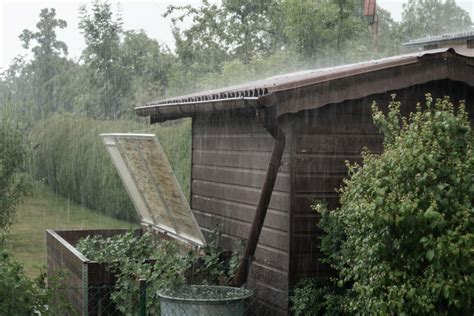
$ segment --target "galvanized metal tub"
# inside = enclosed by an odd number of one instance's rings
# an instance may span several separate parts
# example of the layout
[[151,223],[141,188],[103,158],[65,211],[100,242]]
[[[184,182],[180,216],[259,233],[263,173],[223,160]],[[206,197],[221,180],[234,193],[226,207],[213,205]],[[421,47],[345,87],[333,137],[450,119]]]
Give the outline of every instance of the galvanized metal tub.
[[190,285],[172,289],[166,289],[159,292],[161,313],[161,316],[201,315],[243,316],[248,314],[250,299],[254,294],[252,290],[247,289],[223,286]]

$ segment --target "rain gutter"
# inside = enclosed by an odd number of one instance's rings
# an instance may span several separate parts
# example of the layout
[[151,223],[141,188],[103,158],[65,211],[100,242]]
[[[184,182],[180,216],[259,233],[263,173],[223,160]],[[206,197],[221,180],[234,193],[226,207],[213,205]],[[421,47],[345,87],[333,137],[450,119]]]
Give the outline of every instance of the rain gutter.
[[254,217],[245,248],[236,274],[233,281],[233,285],[239,287],[244,285],[247,281],[250,268],[262,229],[276,180],[281,162],[285,146],[285,134],[278,125],[276,110],[276,106],[270,107],[261,105],[255,108],[257,118],[260,123],[274,139],[274,143],[264,182],[260,194]]
[[159,104],[160,105],[152,104],[135,108],[136,114],[140,116],[150,116],[150,123],[162,122],[171,119],[175,119],[183,117],[188,117],[198,113],[206,113],[218,111],[245,109],[253,109],[261,106],[258,101],[259,97],[232,97],[234,98],[216,99],[198,101],[182,102]]

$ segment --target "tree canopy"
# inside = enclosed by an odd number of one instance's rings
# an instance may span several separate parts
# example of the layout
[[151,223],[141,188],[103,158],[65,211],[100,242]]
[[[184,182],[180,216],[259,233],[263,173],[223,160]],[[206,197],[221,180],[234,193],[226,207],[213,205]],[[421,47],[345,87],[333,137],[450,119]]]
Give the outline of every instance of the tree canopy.
[[472,26],[472,22],[469,13],[464,10],[457,5],[454,0],[409,0],[403,7],[401,29],[404,40],[414,39],[420,37],[432,36],[468,30]]
[[35,30],[25,30],[20,36],[23,46],[32,53],[32,58],[17,57],[2,75],[0,82],[0,105],[13,104],[23,119],[32,122],[56,112],[71,112],[100,119],[112,119],[133,117],[133,107],[154,99],[276,74],[309,67],[319,67],[359,61],[401,53],[400,44],[408,39],[469,28],[472,22],[468,14],[452,0],[411,0],[405,5],[401,23],[395,22],[387,11],[377,7],[377,28],[363,16],[363,0],[290,1],[286,0],[227,0],[217,3],[204,0],[200,5],[170,6],[163,16],[171,19],[175,45],[174,51],[141,31],[124,29],[120,12],[106,1],[98,1],[82,6],[79,12],[79,27],[87,44],[78,63],[68,58],[66,44],[57,38],[57,31],[67,27],[67,22],[57,17],[54,7],[41,10]]

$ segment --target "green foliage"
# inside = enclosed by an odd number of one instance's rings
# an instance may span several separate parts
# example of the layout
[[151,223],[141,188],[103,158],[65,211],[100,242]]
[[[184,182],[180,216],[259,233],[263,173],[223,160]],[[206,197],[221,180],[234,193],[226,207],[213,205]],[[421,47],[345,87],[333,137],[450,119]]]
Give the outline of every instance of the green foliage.
[[15,314],[26,315],[30,314],[33,310],[39,307],[38,304],[36,292],[37,291],[36,284],[25,276],[21,265],[15,261],[2,249],[0,256],[0,314],[5,315],[11,315]]
[[331,1],[285,1],[283,4],[284,17],[286,18],[285,31],[290,43],[305,57],[322,59],[331,56],[334,64],[342,61],[335,57],[348,54],[342,54],[347,48],[348,42],[353,41],[359,41],[360,34],[367,30],[366,24],[361,13],[361,3],[357,0],[333,0]]
[[467,28],[471,23],[468,13],[451,1],[432,0],[428,1],[412,0],[404,7],[402,23],[395,22],[387,11],[377,8],[378,32],[374,31],[362,14],[363,0],[290,1],[284,0],[228,0],[215,3],[204,1],[201,6],[171,6],[164,15],[171,18],[176,49],[171,51],[141,31],[124,30],[120,14],[116,14],[110,3],[100,0],[82,7],[79,13],[80,25],[86,44],[80,63],[67,59],[67,46],[56,38],[56,31],[66,27],[66,22],[58,18],[54,9],[42,9],[36,31],[26,30],[19,36],[25,48],[32,50],[34,57],[30,62],[17,57],[3,74],[0,84],[0,106],[11,103],[17,111],[17,115],[30,127],[38,120],[56,112],[72,112],[100,119],[122,119],[134,117],[133,107],[158,98],[269,76],[288,71],[327,66],[393,55],[399,52],[401,42],[415,37],[454,31],[454,28]]
[[125,75],[128,76],[129,85],[126,87],[130,90],[124,94],[124,101],[125,107],[123,110],[127,116],[136,117],[131,107],[141,106],[147,102],[164,96],[169,85],[169,78],[171,75],[171,68],[175,62],[175,58],[166,47],[161,46],[156,40],[150,38],[142,31],[126,31],[120,47],[120,63],[124,66]]
[[[175,41],[177,60],[172,69],[170,76],[169,94],[174,95],[223,84],[215,77],[222,71],[225,64],[234,62],[246,65],[258,59],[263,61],[269,56],[277,52],[284,44],[279,0],[260,0],[256,1],[244,0],[227,0],[217,5],[206,0],[198,7],[189,5],[185,6],[170,6],[164,16],[170,17],[173,24],[173,33]],[[206,76],[206,84],[201,84],[195,80]],[[187,21],[191,23],[181,23]]]
[[[297,56],[292,52],[279,52],[265,58],[255,58],[251,60],[246,64],[241,61],[236,59],[223,63],[219,73],[211,73],[200,77],[194,81],[195,89],[211,89],[220,88],[231,85],[242,84],[250,80],[258,80],[265,76],[269,77],[276,74],[280,74],[298,70],[303,68],[308,65],[302,61],[298,60]],[[287,63],[287,59],[295,58],[293,63]],[[275,65],[280,65],[276,71]]]
[[176,286],[184,283],[184,274],[189,265],[186,255],[172,242],[163,240],[159,241],[146,234],[140,237],[132,233],[106,238],[98,236],[85,238],[78,242],[77,249],[90,259],[106,264],[108,269],[116,275],[116,284],[111,297],[120,312],[127,315],[136,314],[139,307],[139,297],[140,293],[139,280],[144,278],[147,283],[147,312],[151,315],[159,314],[159,299],[157,295],[158,290]]
[[[209,71],[215,71],[226,58],[236,58],[246,63],[258,55],[267,55],[277,47],[282,35],[277,23],[274,23],[278,17],[279,1],[271,0],[260,0],[256,1],[242,0],[226,0],[219,4],[212,4],[208,0],[204,0],[201,6],[197,8],[191,5],[183,6],[170,6],[164,16],[172,16],[172,20],[178,56],[183,65],[189,67],[210,68]],[[179,29],[179,23],[187,18],[191,18],[192,23],[190,27],[183,30]]]
[[66,21],[56,18],[56,12],[54,8],[49,9],[45,8],[40,11],[40,20],[36,25],[39,31],[35,32],[25,29],[21,35],[19,36],[23,43],[23,47],[26,49],[30,48],[31,41],[36,39],[38,45],[32,48],[34,55],[38,58],[54,56],[58,56],[62,53],[67,54],[67,45],[63,42],[56,39],[56,28],[63,29],[67,27]]
[[326,291],[327,289],[319,284],[318,283],[317,279],[309,279],[304,279],[296,285],[293,294],[290,298],[291,304],[291,310],[294,315],[320,315],[323,311],[323,305],[322,303],[325,297]]
[[147,314],[156,316],[160,311],[160,301],[157,295],[158,291],[167,288],[172,288],[187,283],[205,283],[216,284],[224,280],[230,281],[233,277],[237,267],[234,263],[238,261],[239,252],[235,253],[227,262],[223,262],[222,257],[223,251],[212,243],[203,249],[205,255],[201,255],[193,250],[187,252],[184,246],[180,247],[173,241],[155,239],[148,233],[140,237],[131,232],[126,234],[105,238],[99,236],[87,237],[79,241],[76,248],[88,258],[105,264],[117,277],[114,291],[111,296],[118,309],[124,314],[130,315],[137,313],[139,306],[139,299],[140,292],[139,283],[140,279],[146,280],[147,290]]
[[199,255],[194,252],[189,252],[188,255],[191,263],[191,267],[187,274],[188,283],[193,284],[207,284],[211,285],[215,284],[224,285],[230,284],[234,277],[240,262],[240,257],[244,244],[241,242],[237,242],[234,246],[232,251],[224,251],[219,245],[220,233],[216,228],[208,239],[208,243],[203,247],[202,252],[203,255]]
[[315,208],[322,214],[321,227],[328,233],[323,237],[321,248],[327,256],[327,261],[339,273],[334,283],[347,290],[343,296],[347,302],[344,306],[347,313],[380,314],[473,314],[474,280],[472,276],[474,270],[474,219],[473,215],[474,195],[474,160],[473,149],[474,141],[469,120],[462,103],[456,111],[448,98],[434,100],[427,94],[425,109],[419,104],[416,112],[405,118],[400,115],[400,103],[396,101],[390,102],[388,115],[384,115],[374,103],[373,110],[374,121],[384,135],[384,152],[379,155],[368,152],[363,153],[363,167],[356,164],[349,165],[350,179],[346,180],[340,192],[341,208],[331,212],[321,204],[315,204]]
[[83,32],[87,46],[83,53],[83,57],[88,73],[89,92],[85,110],[88,115],[93,117],[107,119],[118,119],[121,115],[123,96],[127,94],[128,90],[128,77],[124,67],[120,62],[120,39],[122,32],[122,23],[120,15],[114,18],[110,3],[106,2],[96,1],[92,4],[93,5],[90,13],[85,5],[80,8],[80,20],[79,27]]
[[34,280],[30,279],[26,276],[22,267],[17,261],[13,260],[8,252],[6,252],[0,240],[0,315],[32,315],[34,311],[45,313],[52,315],[58,315],[66,312],[71,308],[66,303],[64,296],[58,293],[58,279],[52,278],[48,280],[49,286],[45,284],[46,273],[43,273]]
[[[21,85],[16,92],[22,94],[22,106],[31,111],[34,119],[45,117],[50,113],[58,111],[62,106],[57,97],[61,86],[56,79],[69,65],[67,61],[63,56],[67,56],[67,46],[64,42],[57,40],[56,33],[56,29],[64,29],[67,25],[66,21],[56,18],[56,12],[54,8],[49,9],[45,8],[40,11],[40,21],[36,24],[37,30],[35,32],[25,29],[19,37],[22,42],[23,47],[32,51],[34,56],[33,60],[21,68],[21,78],[13,78],[12,86]],[[35,46],[31,46],[34,41],[38,44]],[[31,109],[32,104],[36,105]]]
[[26,152],[24,146],[24,140],[14,121],[7,116],[0,115],[0,230],[7,228],[12,222],[15,212],[15,208],[24,196],[27,190],[27,186],[25,180],[17,174],[24,161]]
[[472,26],[472,22],[469,13],[458,6],[454,0],[410,0],[403,5],[403,11],[402,16],[401,31],[405,40],[415,39],[421,37],[438,35],[466,30]]
[[166,48],[162,48],[158,42],[150,38],[142,31],[124,31],[120,14],[114,14],[111,6],[108,2],[95,1],[90,9],[83,5],[80,10],[80,22],[79,26],[84,35],[87,46],[82,55],[84,63],[84,79],[83,90],[87,91],[80,103],[77,104],[81,111],[94,118],[109,119],[125,118],[134,116],[133,108],[158,97],[163,96],[165,89],[168,85],[168,79],[174,58]]
[[348,314],[343,308],[348,300],[347,294],[344,289],[335,286],[329,278],[323,277],[319,278],[304,278],[297,283],[290,298],[290,311],[295,315],[344,315]]
[[151,126],[131,121],[99,121],[87,118],[75,118],[70,115],[57,115],[35,125],[30,134],[30,138],[34,148],[32,155],[31,168],[34,175],[39,179],[43,179],[57,192],[88,207],[111,216],[123,219],[136,220],[137,214],[105,149],[99,137],[100,133],[142,131],[147,128],[147,132],[157,134],[186,196],[189,194],[190,176],[191,125],[189,120],[173,124]]

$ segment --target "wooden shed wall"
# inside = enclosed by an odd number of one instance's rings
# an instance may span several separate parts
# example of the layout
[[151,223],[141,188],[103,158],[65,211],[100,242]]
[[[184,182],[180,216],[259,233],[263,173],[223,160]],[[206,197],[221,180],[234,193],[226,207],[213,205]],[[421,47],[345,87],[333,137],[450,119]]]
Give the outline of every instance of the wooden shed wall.
[[292,142],[291,167],[294,172],[292,176],[291,212],[290,269],[290,288],[300,277],[323,275],[329,272],[326,266],[317,263],[320,256],[319,246],[317,236],[320,232],[316,228],[317,217],[314,211],[309,206],[314,199],[326,200],[330,208],[338,207],[338,195],[335,190],[342,184],[342,180],[348,174],[344,161],[357,162],[361,161],[360,153],[363,147],[367,147],[373,152],[380,153],[383,148],[382,143],[383,139],[372,121],[371,112],[371,105],[374,100],[380,107],[386,111],[386,107],[391,99],[391,94],[396,93],[398,98],[402,103],[402,113],[406,115],[414,111],[416,102],[423,102],[425,93],[430,92],[435,97],[451,96],[456,103],[460,100],[466,100],[466,105],[472,122],[474,117],[474,88],[461,83],[448,80],[443,80],[416,86],[401,90],[371,96],[361,99],[326,106],[315,110],[300,112],[294,122],[294,130]]
[[[232,247],[234,241],[247,239],[264,179],[274,141],[265,129],[258,124],[254,113],[226,112],[226,114],[198,116],[193,119],[191,205],[196,218],[206,237],[218,224],[222,235],[221,245],[228,249]],[[269,308],[273,312],[286,313],[288,304],[288,292],[289,210],[289,153],[285,152],[259,242],[249,276],[248,287],[255,289],[260,313]]]

